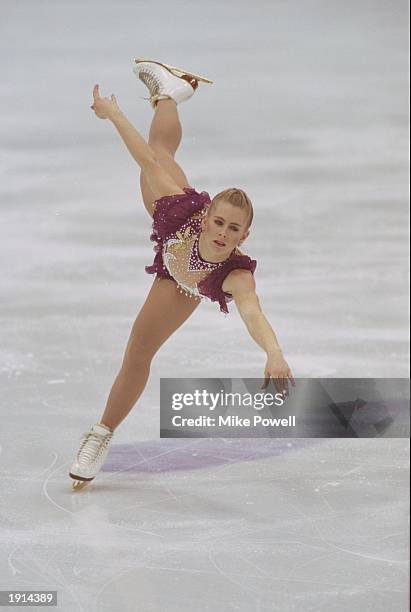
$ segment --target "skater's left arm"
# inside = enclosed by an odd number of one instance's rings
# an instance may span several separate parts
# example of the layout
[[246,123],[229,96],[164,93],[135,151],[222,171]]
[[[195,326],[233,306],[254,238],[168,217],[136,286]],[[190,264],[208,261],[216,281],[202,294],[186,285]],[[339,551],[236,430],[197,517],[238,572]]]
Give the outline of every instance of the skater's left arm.
[[253,339],[266,353],[267,359],[264,371],[264,382],[263,389],[267,388],[271,377],[276,388],[279,392],[288,391],[288,379],[294,387],[295,382],[289,366],[284,358],[275,333],[262,311],[256,291],[255,281],[252,273],[247,270],[238,269],[231,272],[224,281],[223,289],[232,295],[240,315]]

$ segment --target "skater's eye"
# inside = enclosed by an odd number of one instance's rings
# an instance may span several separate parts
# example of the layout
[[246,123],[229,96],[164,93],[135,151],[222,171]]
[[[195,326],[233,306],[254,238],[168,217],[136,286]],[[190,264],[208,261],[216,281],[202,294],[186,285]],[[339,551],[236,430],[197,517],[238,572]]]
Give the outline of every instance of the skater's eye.
[[[237,227],[235,226],[230,226],[230,229],[235,230],[233,231],[237,232],[239,231]],[[219,220],[215,220],[215,223],[218,225],[223,225],[223,223]]]

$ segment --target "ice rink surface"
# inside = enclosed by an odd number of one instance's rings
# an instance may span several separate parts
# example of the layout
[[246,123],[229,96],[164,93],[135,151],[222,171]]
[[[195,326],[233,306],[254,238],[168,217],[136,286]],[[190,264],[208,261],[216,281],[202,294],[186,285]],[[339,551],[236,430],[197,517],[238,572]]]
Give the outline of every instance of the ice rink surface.
[[92,84],[99,82],[104,95],[115,93],[120,106],[145,137],[152,114],[145,88],[133,77],[131,59],[136,56],[158,59],[211,77],[214,85],[201,85],[193,98],[179,107],[184,136],[177,158],[195,188],[214,194],[231,185],[244,188],[254,202],[255,220],[244,250],[258,261],[255,277],[262,308],[275,330],[296,377],[408,377],[408,3],[401,1],[304,1],[179,3],[6,1],[1,3],[0,50],[2,80],[1,115],[1,280],[0,589],[58,590],[58,609],[66,612],[237,611],[344,611],[401,612],[408,609],[408,475],[409,443],[406,439],[159,440],[159,377],[257,377],[263,374],[264,354],[249,336],[233,304],[225,318],[214,304],[204,303],[156,356],[147,388],[135,408],[117,430],[105,468],[89,488],[72,494],[67,473],[82,434],[100,417],[133,322],[153,281],[143,270],[153,259],[149,219],[140,198],[137,168],[110,123],[98,120],[90,109]]

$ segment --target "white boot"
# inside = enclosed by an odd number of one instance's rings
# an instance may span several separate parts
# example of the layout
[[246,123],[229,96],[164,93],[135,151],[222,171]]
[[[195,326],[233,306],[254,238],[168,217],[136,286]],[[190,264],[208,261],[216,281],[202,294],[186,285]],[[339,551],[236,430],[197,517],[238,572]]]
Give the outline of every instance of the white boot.
[[170,70],[159,64],[147,61],[139,61],[133,65],[133,71],[138,78],[146,85],[150,93],[150,99],[151,105],[155,108],[157,101],[161,99],[171,98],[178,104],[190,98],[198,86],[198,81],[194,78],[188,75],[176,76]]
[[75,480],[72,487],[75,489],[81,488],[95,477],[101,468],[104,462],[109,449],[108,447],[114,432],[105,425],[99,423],[92,426],[89,432],[83,434],[80,446],[75,460],[69,472],[70,477]]

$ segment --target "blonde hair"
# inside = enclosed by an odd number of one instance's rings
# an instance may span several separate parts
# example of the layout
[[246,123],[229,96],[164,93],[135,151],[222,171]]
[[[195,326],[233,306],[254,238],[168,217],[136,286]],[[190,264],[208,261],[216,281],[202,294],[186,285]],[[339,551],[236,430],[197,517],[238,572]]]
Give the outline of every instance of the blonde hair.
[[253,219],[253,207],[250,199],[243,190],[236,188],[228,188],[215,195],[208,208],[208,214],[211,214],[217,204],[221,201],[229,202],[230,204],[247,212],[248,220],[247,225],[247,229],[250,227]]

